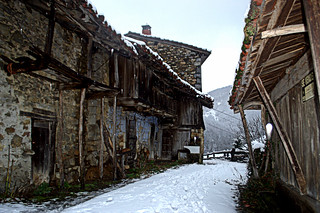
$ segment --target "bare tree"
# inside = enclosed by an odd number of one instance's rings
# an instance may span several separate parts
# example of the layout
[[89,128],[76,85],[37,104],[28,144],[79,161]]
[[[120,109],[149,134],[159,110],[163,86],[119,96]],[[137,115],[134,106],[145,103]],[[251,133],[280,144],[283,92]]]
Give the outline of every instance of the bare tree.
[[[265,131],[263,126],[261,120],[260,116],[255,116],[248,120],[248,127],[251,139],[254,140],[264,143],[265,141]],[[235,132],[234,145],[235,149],[236,148],[242,147],[240,145],[244,146],[246,143],[246,138],[244,132],[243,126],[240,122],[237,126],[238,127],[238,131]]]

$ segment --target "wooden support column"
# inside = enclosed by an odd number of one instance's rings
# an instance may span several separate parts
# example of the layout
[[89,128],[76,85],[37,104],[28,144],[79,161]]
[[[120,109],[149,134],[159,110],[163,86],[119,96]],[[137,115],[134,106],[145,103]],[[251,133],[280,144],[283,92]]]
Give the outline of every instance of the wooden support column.
[[200,150],[199,163],[202,164],[203,164],[203,160],[204,148],[204,135],[203,128],[201,128],[200,131]]
[[264,105],[262,103],[261,105],[261,121],[264,129],[266,132],[266,123],[267,125],[266,116],[266,109]]
[[57,130],[58,128],[57,135],[56,145],[57,151],[57,159],[59,167],[59,172],[60,180],[59,184],[61,189],[64,185],[64,171],[63,158],[62,149],[63,131],[63,93],[61,89],[59,87],[59,108]]
[[319,0],[303,0],[303,4],[305,13],[304,14],[306,18],[307,23],[307,27],[310,43],[312,55],[314,66],[314,71],[315,75],[318,94],[318,99],[320,102],[320,7]]
[[49,18],[48,28],[44,52],[49,55],[51,55],[52,46],[53,40],[54,31],[55,21],[55,0],[50,0],[51,5],[50,6],[50,13],[48,18]]
[[91,36],[88,37],[87,52],[87,77],[90,78],[91,78],[92,74],[92,51],[93,41]]
[[254,154],[252,149],[251,140],[247,123],[244,112],[242,105],[238,105],[241,116],[244,129],[247,142],[248,146],[249,154],[251,165],[253,172],[254,178],[259,178],[259,176],[255,161]]
[[81,88],[80,101],[80,106],[79,125],[79,130],[78,134],[79,146],[79,157],[80,175],[80,180],[81,188],[84,189],[85,187],[85,176],[84,165],[83,146],[83,126],[84,118],[83,118],[85,94],[86,92],[86,88]]
[[302,170],[292,145],[291,141],[286,132],[283,128],[278,115],[274,106],[259,76],[253,78],[256,87],[260,94],[267,109],[274,124],[276,128],[282,143],[285,150],[290,163],[291,167],[292,168],[299,188],[301,193],[306,193],[306,181]]
[[116,53],[114,53],[114,86],[113,84],[114,88],[119,88],[119,74],[118,59],[118,54]]
[[101,107],[100,124],[100,139],[101,137],[99,152],[99,169],[100,179],[104,178],[103,177],[103,160],[104,144],[103,128],[104,116],[104,99],[102,96],[101,101]]
[[112,143],[113,147],[112,146],[113,150],[113,159],[114,175],[114,180],[118,179],[117,178],[117,163],[116,146],[116,111],[117,101],[117,97],[115,94],[114,98],[113,111],[113,135],[112,139],[113,145]]

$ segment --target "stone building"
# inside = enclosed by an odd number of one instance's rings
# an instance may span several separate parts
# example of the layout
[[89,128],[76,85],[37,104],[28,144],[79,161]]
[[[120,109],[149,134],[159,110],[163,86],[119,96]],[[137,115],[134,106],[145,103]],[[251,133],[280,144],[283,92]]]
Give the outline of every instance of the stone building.
[[192,45],[186,44],[179,42],[160,38],[151,36],[151,27],[148,25],[143,25],[142,34],[131,32],[127,33],[126,36],[139,40],[143,41],[151,48],[155,51],[170,65],[173,70],[175,70],[182,79],[188,82],[193,86],[200,91],[202,91],[201,74],[201,66],[209,56],[211,52],[205,49],[199,48]]
[[[74,0],[68,1],[20,0],[8,1],[0,0],[0,45],[0,181],[0,191],[8,190],[8,179],[11,184],[9,190],[22,192],[31,186],[47,182],[59,185],[66,181],[70,183],[79,182],[83,185],[85,181],[106,178],[121,177],[129,166],[142,164],[149,159],[172,159],[174,152],[163,152],[163,147],[174,147],[177,141],[183,137],[174,130],[189,126],[188,131],[199,135],[203,129],[202,114],[202,106],[212,107],[213,100],[182,80],[161,57],[143,42],[136,42],[119,35],[85,0]],[[170,127],[175,134],[168,134]],[[191,141],[190,135],[183,140]],[[182,113],[182,106],[187,113]]]
[[[181,78],[200,91],[202,90],[201,75],[201,67],[204,62],[209,56],[211,52],[205,49],[199,48],[192,45],[186,44],[179,42],[152,36],[150,25],[142,25],[142,34],[132,32],[128,32],[125,36],[144,42],[153,50],[157,52],[163,59]],[[190,144],[190,137],[193,144],[198,144],[197,140],[204,137],[203,132],[204,126],[202,114],[203,114],[201,105],[190,100],[186,97],[182,95],[181,99],[186,104],[178,106],[179,110],[178,109],[179,115],[174,127],[167,128],[166,134],[174,138],[175,143],[171,144],[168,146],[163,146],[164,149],[168,149],[169,151],[162,154],[163,158],[168,152],[167,156],[177,156],[179,150],[183,150],[184,146]],[[190,113],[190,109],[197,109],[196,117]]]

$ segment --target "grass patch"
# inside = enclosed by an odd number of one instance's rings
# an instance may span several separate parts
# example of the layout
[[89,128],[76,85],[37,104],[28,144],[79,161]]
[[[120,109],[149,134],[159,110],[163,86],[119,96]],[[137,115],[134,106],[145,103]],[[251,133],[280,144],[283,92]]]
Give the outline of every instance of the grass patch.
[[27,198],[29,201],[37,203],[45,202],[54,199],[59,200],[63,200],[67,197],[76,197],[78,193],[83,192],[89,192],[94,191],[112,186],[113,185],[119,183],[119,181],[96,181],[94,182],[87,183],[86,182],[84,190],[83,188],[82,190],[80,184],[72,184],[64,183],[64,186],[62,187],[49,186],[49,184],[45,183],[43,183],[37,187],[36,186],[35,190],[27,195],[24,195],[23,198]]
[[[58,201],[62,201],[67,199],[67,197],[75,197],[79,196],[79,193],[85,193],[95,191],[102,189],[108,188],[117,184],[123,180],[110,181],[106,181],[96,180],[98,181],[86,182],[84,190],[83,188],[82,190],[80,184],[70,184],[66,182],[64,183],[63,187],[51,185],[47,183],[43,183],[38,186],[31,187],[29,191],[23,194],[16,195],[8,197],[4,194],[1,194],[0,201],[9,199],[13,201],[18,200],[17,198],[21,199],[27,202],[37,203],[41,203],[49,201],[54,199]],[[126,179],[132,179],[139,178],[143,176],[150,176],[154,174],[160,173],[170,168],[176,167],[183,163],[179,161],[147,161],[144,165],[140,167],[132,168],[126,171]]]
[[144,175],[149,175],[161,173],[170,168],[174,168],[178,166],[183,164],[182,161],[154,161],[153,160],[146,162],[143,166],[139,167],[135,167],[128,169],[126,175],[128,179],[130,179],[139,178]]

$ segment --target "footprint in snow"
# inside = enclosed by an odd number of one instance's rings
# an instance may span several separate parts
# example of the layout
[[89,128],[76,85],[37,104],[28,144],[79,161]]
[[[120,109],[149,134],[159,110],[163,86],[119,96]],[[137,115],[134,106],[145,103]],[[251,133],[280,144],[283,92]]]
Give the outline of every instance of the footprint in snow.
[[113,200],[113,198],[112,197],[108,197],[106,202],[112,202]]

